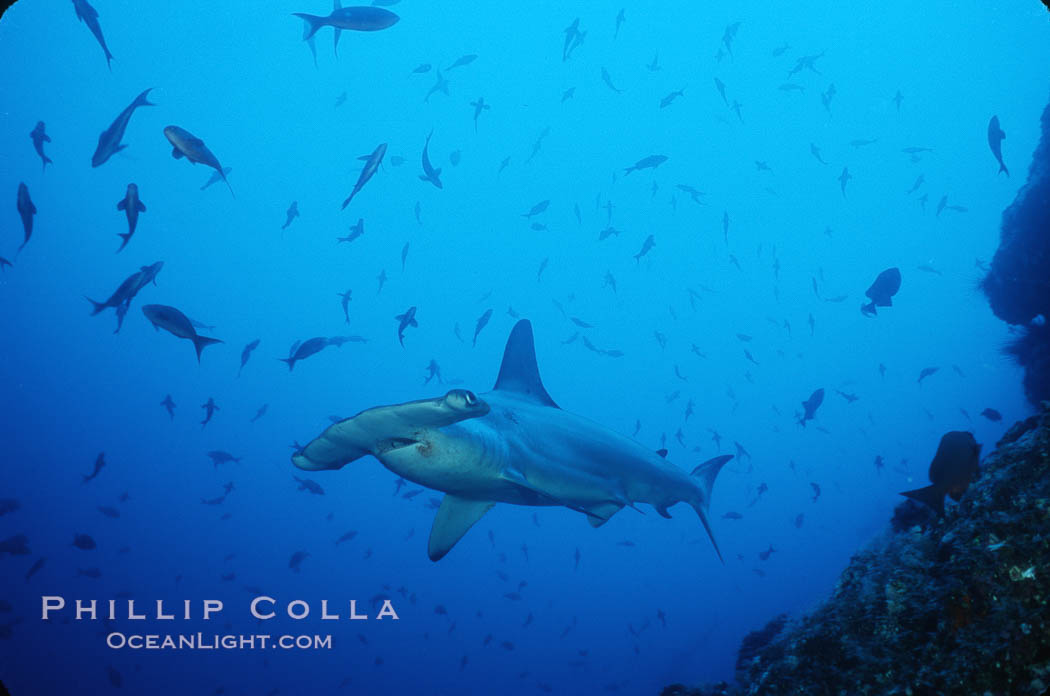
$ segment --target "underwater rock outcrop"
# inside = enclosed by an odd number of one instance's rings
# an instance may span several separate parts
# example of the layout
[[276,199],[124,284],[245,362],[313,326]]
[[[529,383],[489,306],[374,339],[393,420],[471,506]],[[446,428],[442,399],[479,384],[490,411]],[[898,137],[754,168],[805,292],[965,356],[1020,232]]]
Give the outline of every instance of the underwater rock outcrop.
[[[679,696],[749,696],[905,694],[974,694],[981,696],[1044,694],[1050,685],[1050,404],[1044,404],[1041,413],[1013,426],[983,463],[980,476],[943,517],[921,516],[922,522],[896,532],[908,515],[898,516],[882,536],[852,558],[830,598],[810,615],[785,623],[779,617],[743,641],[737,668],[740,685],[687,688],[677,684],[665,688],[664,694]],[[908,499],[901,506],[917,505]]]
[[988,273],[980,283],[996,316],[1013,325],[1023,327],[1021,335],[1006,349],[1025,369],[1024,387],[1026,396],[1033,405],[1050,398],[1050,328],[1046,323],[1050,316],[1050,103],[1041,117],[1042,137],[1033,155],[1026,184],[1021,188],[1012,204],[1003,211],[1000,245],[995,254]]

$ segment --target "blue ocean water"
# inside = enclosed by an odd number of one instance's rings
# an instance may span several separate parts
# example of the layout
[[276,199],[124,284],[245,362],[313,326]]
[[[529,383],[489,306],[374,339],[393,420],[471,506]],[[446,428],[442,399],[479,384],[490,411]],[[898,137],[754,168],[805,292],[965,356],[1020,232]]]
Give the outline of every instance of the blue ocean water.
[[[976,285],[997,245],[1000,214],[1022,182],[1046,96],[1050,55],[1045,8],[1036,2],[850,4],[810,0],[781,6],[683,3],[396,3],[397,24],[376,32],[344,31],[335,56],[329,27],[316,36],[316,65],[293,12],[328,13],[326,3],[94,2],[113,66],[70,3],[20,0],[0,19],[0,190],[7,198],[0,238],[0,301],[1,499],[18,502],[0,517],[0,541],[24,534],[30,553],[0,555],[0,678],[12,694],[179,693],[656,693],[665,683],[731,679],[739,640],[777,613],[802,613],[828,594],[851,553],[883,530],[901,491],[922,486],[941,434],[969,429],[988,450],[1008,424],[1027,413],[1018,370],[1000,351],[1012,334],[989,310]],[[670,520],[626,508],[598,530],[569,508],[497,505],[438,563],[426,557],[436,492],[402,485],[371,456],[333,472],[300,472],[290,455],[331,423],[373,406],[443,395],[451,387],[489,391],[517,316],[531,320],[542,381],[560,406],[637,440],[687,470],[718,454],[736,454],[715,483],[709,517],[726,563],[722,564],[694,512],[679,505]],[[330,649],[150,650],[106,647],[110,634],[196,634],[331,635]],[[153,328],[140,309],[148,303],[175,306],[221,341],[196,359],[190,342]],[[94,317],[85,296],[103,302],[130,274],[160,260],[164,268],[135,298],[118,334],[112,308]],[[229,171],[229,181],[200,190],[214,170],[172,157],[169,124],[198,136]],[[90,164],[100,133],[147,87],[153,103],[132,114],[119,152],[96,169]],[[118,602],[123,619],[77,621],[69,608],[41,621],[44,596]],[[901,292],[874,319],[859,312],[867,287],[890,266],[902,269]],[[248,604],[259,595],[310,604],[309,618],[254,620]],[[281,362],[295,341],[348,334],[368,339],[326,348],[289,369]],[[116,206],[133,181],[146,208],[126,249],[116,253],[128,223]],[[985,134],[994,114],[1008,135],[1002,151],[1012,176],[1000,175]],[[363,163],[381,142],[389,145],[381,167],[344,210]],[[14,202],[21,181],[38,209],[28,244]],[[801,402],[821,387],[826,395],[814,421],[798,425]],[[428,152],[444,188],[419,180],[421,154],[430,132]],[[177,612],[191,599],[192,620],[157,620],[156,600]],[[45,169],[29,136],[38,120],[46,123]],[[397,316],[412,306],[418,322],[398,340]],[[211,598],[225,603],[222,613],[204,622],[200,608]],[[389,598],[399,619],[375,619],[382,598]],[[654,154],[667,161],[629,174],[624,170]],[[448,384],[423,383],[432,359]],[[127,620],[128,597],[151,618]],[[211,451],[225,451],[241,460],[213,465]],[[72,546],[77,534],[91,535],[96,549]],[[302,489],[294,477],[320,484],[323,496]],[[343,619],[320,620],[322,599]],[[347,324],[337,295],[351,289]],[[260,340],[240,375],[241,350]],[[477,321],[490,308],[491,318],[472,345]],[[350,599],[370,620],[348,620]],[[362,218],[364,235],[338,244]],[[221,408],[202,428],[208,398]],[[978,416],[987,407],[1002,412],[1002,423]],[[301,214],[282,230],[292,200]],[[106,466],[85,483],[102,451]]]

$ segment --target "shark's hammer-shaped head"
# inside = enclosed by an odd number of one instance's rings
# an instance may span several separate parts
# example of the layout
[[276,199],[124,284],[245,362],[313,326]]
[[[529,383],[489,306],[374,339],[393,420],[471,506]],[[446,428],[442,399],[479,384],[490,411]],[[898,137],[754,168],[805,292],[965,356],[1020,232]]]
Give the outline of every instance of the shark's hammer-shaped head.
[[385,463],[389,460],[404,461],[406,457],[426,457],[433,449],[434,441],[440,437],[440,429],[466,419],[484,416],[491,410],[487,403],[468,390],[454,389],[442,397],[368,409],[353,417],[332,425],[293,457],[293,463],[300,469],[313,471],[337,469],[367,454],[372,454]]

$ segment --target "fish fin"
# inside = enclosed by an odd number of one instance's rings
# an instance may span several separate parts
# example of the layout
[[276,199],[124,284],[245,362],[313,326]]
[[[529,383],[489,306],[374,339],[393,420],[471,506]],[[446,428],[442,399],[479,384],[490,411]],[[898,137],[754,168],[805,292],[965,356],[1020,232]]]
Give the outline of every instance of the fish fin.
[[127,209],[126,199],[121,199],[117,204],[117,210],[119,211],[123,211]]
[[1000,167],[998,172],[996,173],[1001,173],[1005,172],[1009,178],[1010,174],[1009,171],[1005,164],[1006,163],[1000,162]]
[[605,524],[614,514],[620,510],[623,506],[615,503],[603,503],[592,507],[588,510],[584,511],[587,515],[588,521],[592,527],[597,528]]
[[451,494],[446,494],[435,517],[428,543],[428,556],[433,561],[437,561],[444,557],[466,533],[495,504],[490,501],[477,501],[464,498]]
[[140,212],[145,212],[146,210],[146,206],[140,201],[136,201],[136,209]]
[[359,161],[363,161],[368,162],[371,158],[371,154],[368,154],[360,156],[356,159]]
[[295,358],[276,358],[284,363],[288,364],[288,371],[290,372],[295,369]]
[[500,369],[495,385],[494,390],[510,391],[529,398],[543,405],[559,408],[544,388],[539,373],[536,358],[533,334],[531,324],[528,320],[520,320],[514,327],[508,339]]
[[292,13],[297,17],[301,18],[304,22],[304,29],[303,40],[309,41],[319,29],[324,26],[323,22],[327,18],[304,13]]
[[732,459],[734,455],[722,455],[711,459],[699,465],[691,472],[691,476],[696,477],[702,494],[699,499],[691,503],[709,536],[720,561],[724,564],[724,560],[712,530],[707,516],[711,493],[715,479],[723,466]]
[[[148,99],[148,95],[152,88],[148,88],[141,93],[136,98],[133,105],[137,107],[142,106],[156,106],[156,104],[149,101]],[[107,59],[112,58],[112,56],[108,56]]]
[[909,498],[923,503],[934,510],[940,515],[944,515],[944,491],[934,484],[926,487],[900,493],[902,495]]
[[438,168],[433,170],[433,175],[435,179],[440,178],[441,172],[442,174],[442,168]]
[[172,154],[173,158],[178,159],[182,158],[184,155],[181,150],[177,147],[173,147],[173,149]]
[[667,449],[662,448],[655,451],[662,458],[666,458],[668,453]]
[[123,250],[130,240],[134,233],[130,232],[124,233],[118,233],[118,236],[122,238],[123,241],[117,251],[117,253]]
[[96,315],[103,311],[107,306],[105,303],[96,302],[90,298],[85,297],[93,306],[92,316]]
[[221,340],[197,335],[192,339],[199,363],[203,349],[206,347],[214,344],[223,343]]
[[334,53],[337,58],[338,56],[338,44],[341,37],[342,30],[338,28],[334,28]]

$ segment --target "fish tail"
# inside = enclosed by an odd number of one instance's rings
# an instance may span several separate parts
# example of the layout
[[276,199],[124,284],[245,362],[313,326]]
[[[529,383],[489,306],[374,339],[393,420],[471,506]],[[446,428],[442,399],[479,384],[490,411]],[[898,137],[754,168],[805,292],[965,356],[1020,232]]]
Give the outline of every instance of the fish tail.
[[116,253],[118,253],[123,250],[130,240],[132,236],[131,231],[126,233],[118,233],[118,236],[122,238],[122,242]]
[[93,306],[93,310],[91,316],[96,315],[101,312],[106,308],[107,304],[97,302],[85,296],[85,297]]
[[998,173],[1003,173],[1004,171],[1009,178],[1010,175],[1009,171],[1008,169],[1004,163],[1000,161],[1000,167]]
[[135,107],[144,106],[156,106],[156,104],[148,100],[148,95],[152,88],[147,88],[137,97],[134,103]]
[[46,167],[49,163],[53,164],[53,160],[45,155],[42,155],[42,162],[43,170],[46,171]]
[[902,492],[901,495],[925,504],[934,510],[940,515],[944,515],[944,496],[945,492],[939,487],[935,485],[931,485],[926,487],[909,491]]
[[324,26],[324,21],[326,18],[314,15],[303,13],[292,13],[296,16],[300,18],[304,21],[304,29],[303,40],[311,40],[318,30]]
[[231,193],[231,196],[236,199],[236,196],[232,188],[224,173],[223,174],[220,168],[220,173],[224,182],[226,183]]
[[288,365],[290,373],[294,369],[295,359],[291,358],[283,359],[285,358],[279,358],[280,361],[284,362]]
[[204,348],[213,344],[224,343],[221,340],[197,335],[192,339],[199,363],[201,358],[201,354]]
[[707,514],[714,482],[720,470],[735,455],[723,455],[710,459],[699,465],[691,472],[691,476],[695,478],[700,494],[695,501],[690,502],[692,506],[697,513],[708,534],[720,561],[724,564],[724,560],[710,526]]

